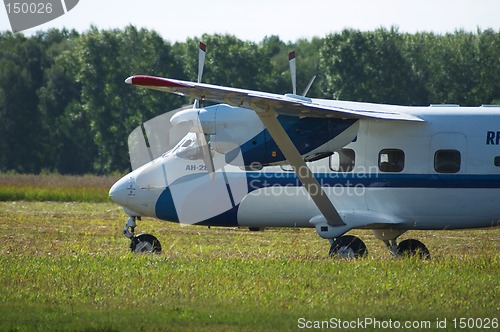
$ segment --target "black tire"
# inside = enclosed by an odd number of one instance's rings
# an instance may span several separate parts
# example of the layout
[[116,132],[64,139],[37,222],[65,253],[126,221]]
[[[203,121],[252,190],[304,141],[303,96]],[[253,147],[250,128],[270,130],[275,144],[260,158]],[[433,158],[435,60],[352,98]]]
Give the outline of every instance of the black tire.
[[430,259],[430,255],[429,251],[425,245],[421,242],[417,240],[413,239],[408,239],[399,243],[397,249],[399,254],[404,257],[417,257],[421,259]]
[[362,240],[357,237],[350,235],[346,235],[334,239],[334,243],[330,246],[329,257],[337,257],[347,259],[357,259],[362,257],[367,254],[367,250],[366,246]]
[[150,234],[141,234],[132,238],[130,246],[131,252],[142,253],[161,253],[161,249],[162,250],[160,241],[154,236]]

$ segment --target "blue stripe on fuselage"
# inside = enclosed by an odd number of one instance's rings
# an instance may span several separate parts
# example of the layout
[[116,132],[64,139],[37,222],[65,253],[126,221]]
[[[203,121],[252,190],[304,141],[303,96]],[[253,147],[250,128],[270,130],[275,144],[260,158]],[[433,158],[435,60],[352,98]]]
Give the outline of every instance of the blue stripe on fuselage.
[[[352,187],[361,186],[365,188],[432,188],[479,189],[483,188],[500,189],[500,174],[486,175],[438,174],[386,174],[382,173],[378,174],[330,173],[316,173],[315,175],[319,182],[325,187]],[[286,186],[290,187],[301,186],[300,182],[295,173],[289,173],[279,172],[275,173],[253,172],[246,173],[249,192],[266,187],[279,186]],[[179,221],[174,202],[169,188],[166,188],[158,198],[155,209],[156,214],[159,219],[177,222]],[[229,226],[237,226],[237,215],[238,205],[219,215],[197,224],[198,225]],[[227,177],[236,176],[241,176],[243,173],[227,173]]]
[[[360,173],[316,173],[315,176],[322,186],[340,186],[345,187],[361,185],[367,188],[500,188],[500,174],[484,175],[441,174],[392,174],[380,173],[376,174]],[[269,173],[248,172],[247,177],[250,191],[270,186],[301,186],[300,182],[294,172],[286,173],[272,173],[274,176]]]

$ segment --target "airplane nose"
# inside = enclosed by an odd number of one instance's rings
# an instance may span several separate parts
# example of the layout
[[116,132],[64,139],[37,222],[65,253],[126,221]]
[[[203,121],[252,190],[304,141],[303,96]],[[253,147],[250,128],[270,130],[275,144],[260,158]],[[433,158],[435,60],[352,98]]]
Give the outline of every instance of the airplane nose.
[[131,176],[125,176],[119,180],[111,187],[109,192],[109,196],[113,201],[122,206],[125,206],[131,197],[135,196],[135,179]]

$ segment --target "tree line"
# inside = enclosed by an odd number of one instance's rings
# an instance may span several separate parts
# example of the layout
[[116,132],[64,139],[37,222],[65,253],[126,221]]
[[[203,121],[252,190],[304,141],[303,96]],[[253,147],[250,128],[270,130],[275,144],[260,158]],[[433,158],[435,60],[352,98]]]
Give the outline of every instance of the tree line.
[[[130,131],[148,119],[191,102],[187,98],[124,85],[124,79],[133,74],[144,74],[196,81],[198,64],[198,40],[188,39],[184,42],[170,43],[154,31],[129,26],[123,29],[103,30],[93,27],[84,33],[65,30],[52,30],[29,37],[8,32],[0,34],[0,172],[38,173],[44,171],[72,174],[124,172],[129,169],[127,138]],[[231,35],[203,35],[202,39],[208,46],[203,82],[277,93],[291,92],[287,52],[296,50],[298,92],[303,90],[313,75],[319,76],[307,96],[312,97],[406,105],[425,105],[441,103],[469,106],[500,103],[500,32],[488,30],[472,33],[461,31],[443,35],[428,33],[406,34],[391,28],[365,32],[349,29],[311,40],[302,39],[286,43],[277,36],[270,36],[257,43],[241,40]]]

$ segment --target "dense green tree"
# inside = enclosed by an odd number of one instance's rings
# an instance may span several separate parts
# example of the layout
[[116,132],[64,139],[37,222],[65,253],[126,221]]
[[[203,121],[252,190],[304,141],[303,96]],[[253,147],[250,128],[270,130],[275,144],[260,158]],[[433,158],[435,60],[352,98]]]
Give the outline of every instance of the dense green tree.
[[44,130],[48,144],[45,150],[45,159],[44,168],[66,174],[76,174],[89,173],[93,171],[93,164],[97,149],[90,134],[89,122],[83,111],[81,103],[81,83],[76,80],[78,69],[74,67],[77,62],[74,58],[68,61],[67,55],[73,54],[74,45],[79,36],[76,32],[52,30],[42,37],[46,45],[46,52],[50,61],[44,73],[44,83],[38,94],[40,99],[39,110],[44,119]]
[[123,30],[100,31],[94,28],[80,38],[75,48],[79,70],[76,77],[82,84],[81,99],[84,113],[90,123],[91,134],[98,149],[98,154],[95,159],[94,170],[99,173],[128,169],[129,161],[127,146],[127,137],[130,131],[142,122],[164,112],[177,108],[181,102],[178,97],[149,90],[134,88],[124,84],[124,79],[133,74],[144,74],[162,76],[179,76],[181,67],[172,56],[171,45],[165,42],[157,33],[129,26]]
[[264,77],[271,72],[271,66],[269,61],[260,50],[257,44],[240,40],[234,36],[230,35],[219,35],[204,35],[203,39],[209,47],[209,53],[207,53],[207,59],[205,68],[204,81],[208,83],[264,91],[269,91],[269,87]]
[[498,76],[500,69],[498,41],[500,34],[489,30],[475,33],[467,33],[460,31],[442,36],[429,33],[401,34],[394,30],[379,29],[372,32],[362,32],[354,30],[345,30],[340,33],[327,36],[321,49],[320,68],[324,74],[323,89],[328,96],[339,99],[410,105],[428,105],[432,103],[450,103],[471,106],[498,102],[499,91]]
[[[127,137],[130,131],[142,122],[193,101],[160,92],[128,86],[123,80],[131,75],[142,74],[196,80],[198,68],[198,40],[192,39],[171,45],[155,32],[130,26],[120,30],[100,30],[94,27],[82,34],[65,30],[51,30],[27,37],[20,34],[0,33],[0,160],[0,171],[39,172],[43,169],[73,174],[123,171],[129,168]],[[203,82],[277,93],[292,92],[287,53],[295,49],[297,57],[297,92],[301,94],[313,75],[319,75],[307,96],[314,97],[411,105],[427,105],[431,103],[451,103],[473,105],[500,103],[500,33],[489,29],[472,33],[461,31],[444,35],[430,33],[404,34],[393,28],[364,32],[350,29],[321,38],[284,43],[278,36],[268,36],[259,43],[243,41],[231,35],[204,35],[200,38],[207,44],[208,49]]]
[[0,170],[15,170],[21,172],[37,172],[41,171],[44,151],[44,136],[41,130],[42,126],[42,120],[38,110],[38,100],[37,91],[42,83],[42,72],[43,52],[36,38],[27,38],[18,34],[7,33],[0,36],[0,131],[2,135],[0,146]]
[[321,51],[321,70],[326,74],[323,83],[324,90],[329,96],[337,99],[411,105],[421,103],[416,92],[422,89],[421,83],[411,64],[404,56],[402,45],[404,41],[403,36],[395,30],[378,29],[373,32],[363,32],[352,30],[344,30],[342,33],[328,36]]
[[289,45],[282,41],[278,36],[274,35],[265,37],[259,45],[260,52],[262,53],[262,57],[268,61],[270,66],[269,71],[263,78],[263,85],[267,92],[280,93],[284,94],[292,92],[292,86],[288,60],[288,53],[292,50]]
[[437,46],[430,48],[429,61],[430,73],[428,80],[431,102],[436,103],[451,103],[470,106],[492,103],[500,97],[498,79],[500,72],[500,64],[498,54],[500,54],[499,35],[489,30],[483,32],[479,31],[475,34],[461,31],[441,37]]

